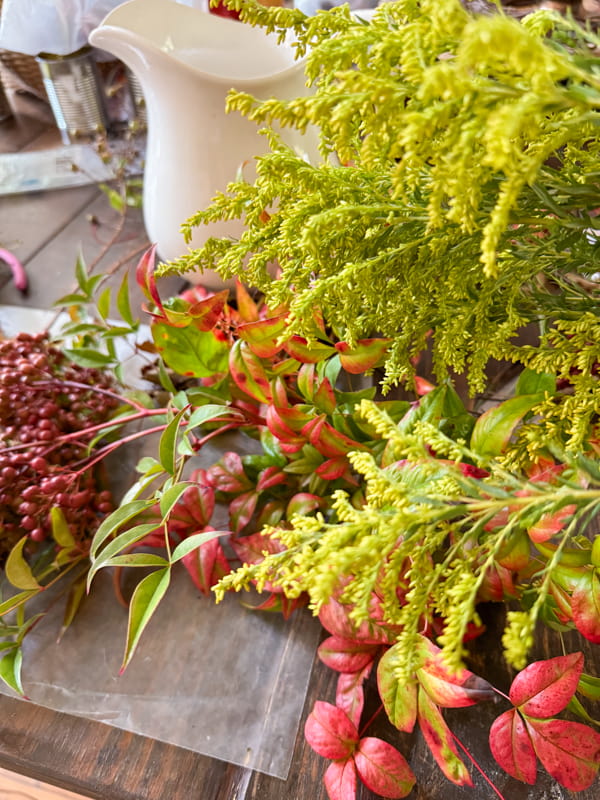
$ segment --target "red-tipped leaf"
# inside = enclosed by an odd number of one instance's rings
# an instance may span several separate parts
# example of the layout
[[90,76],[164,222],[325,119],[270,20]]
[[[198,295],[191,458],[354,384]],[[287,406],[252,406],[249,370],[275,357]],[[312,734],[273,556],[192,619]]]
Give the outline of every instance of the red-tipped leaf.
[[553,716],[565,708],[576,690],[583,667],[584,658],[581,652],[536,662],[529,665],[516,676],[510,688],[509,696],[512,703],[519,708],[521,712],[530,716],[545,718]]
[[361,374],[378,366],[382,362],[392,339],[377,338],[375,339],[369,339],[359,340],[352,349],[346,342],[340,342],[335,345],[336,349],[339,353],[342,366],[348,373],[355,374]]
[[465,785],[472,786],[472,781],[465,765],[460,757],[453,737],[439,709],[433,702],[422,688],[418,689],[418,719],[420,728],[424,738],[433,756],[443,773],[449,780],[457,785]]
[[355,800],[356,796],[357,782],[357,776],[355,763],[353,757],[343,761],[335,761],[330,764],[323,777],[324,784],[328,794],[329,800]]
[[350,673],[358,672],[371,663],[379,649],[378,645],[364,643],[351,639],[347,639],[335,636],[330,636],[318,648],[319,658],[330,668],[339,672]]
[[489,742],[492,755],[505,772],[518,780],[533,785],[536,781],[536,755],[524,721],[516,709],[511,709],[497,718],[490,729]]
[[549,774],[564,787],[573,791],[583,791],[593,783],[600,765],[600,733],[581,723],[554,719],[543,720],[527,718],[526,722],[536,754]]
[[309,745],[321,756],[335,760],[348,759],[354,752],[359,740],[358,731],[345,712],[329,703],[317,701],[305,724],[305,737]]
[[400,683],[397,676],[397,665],[402,653],[396,644],[388,650],[381,659],[378,666],[377,677],[379,693],[388,717],[393,725],[401,731],[409,732],[413,730],[417,717],[417,685],[414,680]]
[[390,744],[380,739],[373,737],[366,737],[360,740],[359,747],[354,757],[357,770],[362,781],[370,790],[385,798],[405,798],[410,792],[417,781],[410,767],[400,752]]
[[573,592],[571,606],[574,623],[581,634],[591,642],[600,643],[600,575],[598,569],[587,571]]

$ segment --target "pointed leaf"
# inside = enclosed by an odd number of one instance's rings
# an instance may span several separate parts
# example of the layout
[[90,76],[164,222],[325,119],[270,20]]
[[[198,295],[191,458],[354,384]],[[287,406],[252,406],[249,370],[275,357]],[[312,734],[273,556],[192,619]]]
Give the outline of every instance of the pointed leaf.
[[388,350],[391,339],[377,338],[369,339],[359,340],[352,349],[346,342],[338,342],[335,346],[340,356],[341,364],[345,371],[352,374],[362,374],[378,366],[383,360]]
[[237,331],[239,337],[248,344],[252,352],[260,358],[271,358],[282,349],[279,343],[279,337],[285,332],[287,312],[276,317],[246,323],[238,326]]
[[169,567],[152,572],[142,580],[137,586],[133,594],[130,604],[126,647],[121,672],[126,668],[132,657],[142,634],[159,604],[169,585],[171,572]]
[[489,742],[492,755],[503,770],[516,779],[529,784],[535,784],[537,775],[536,757],[532,742],[523,719],[516,709],[511,709],[497,718],[490,729]]
[[171,564],[175,563],[206,543],[225,535],[229,535],[229,531],[215,530],[211,528],[207,528],[207,530],[201,533],[196,533],[187,537],[177,545],[171,556]]
[[492,457],[500,455],[504,450],[518,424],[528,412],[544,398],[545,394],[537,393],[533,395],[523,395],[509,399],[490,409],[480,416],[475,425],[471,435],[470,448],[478,454]]
[[5,682],[8,686],[20,695],[24,695],[21,679],[22,655],[22,651],[20,647],[16,647],[0,659],[0,679]]
[[203,543],[190,552],[181,557],[182,562],[191,577],[194,584],[205,596],[209,596],[212,586],[231,570],[218,538],[214,538]]
[[23,536],[14,546],[10,552],[5,565],[5,575],[9,582],[16,588],[25,590],[40,589],[40,585],[34,576],[29,565],[23,555],[23,549],[29,540],[29,536]]
[[286,352],[293,358],[303,363],[317,363],[335,354],[335,347],[318,342],[313,342],[311,345],[306,338],[295,335],[285,342],[283,346]]
[[188,483],[181,482],[175,484],[161,494],[159,503],[160,507],[160,513],[163,519],[166,519],[174,508],[185,491],[190,488]]
[[369,676],[373,666],[373,662],[369,662],[362,670],[352,673],[341,673],[338,678],[336,689],[336,706],[344,711],[353,723],[358,728],[364,706],[364,689],[363,685]]
[[401,731],[409,732],[413,730],[417,716],[417,686],[414,681],[400,682],[397,676],[397,665],[401,655],[401,650],[395,645],[384,654],[379,663],[377,673],[378,689],[388,717],[393,725]]
[[117,309],[121,318],[131,327],[135,326],[136,322],[133,317],[129,297],[129,287],[128,282],[129,276],[128,272],[125,272],[117,294],[116,301]]
[[340,709],[328,703],[321,701],[317,701],[305,724],[305,738],[313,750],[323,757],[337,760],[349,758],[354,751],[359,740],[358,731],[345,713]]
[[336,408],[336,399],[334,391],[330,381],[325,377],[321,382],[313,398],[314,405],[321,411],[327,414],[332,414]]
[[143,254],[138,263],[136,269],[136,281],[146,297],[150,300],[162,311],[162,303],[158,293],[154,274],[155,264],[156,245],[153,245]]
[[541,720],[527,717],[526,722],[536,754],[549,774],[564,787],[573,791],[582,791],[588,788],[594,781],[600,765],[600,733],[581,723],[555,719]]
[[90,555],[94,558],[102,544],[115,532],[126,523],[143,511],[152,507],[154,500],[136,500],[121,506],[104,519],[95,534],[91,544]]
[[418,693],[418,719],[420,728],[424,738],[433,756],[443,773],[449,780],[457,785],[467,785],[472,786],[472,781],[466,767],[459,754],[451,732],[438,708],[423,689],[419,688]]
[[240,339],[236,341],[231,349],[229,357],[229,369],[232,378],[241,391],[260,403],[268,403],[272,398],[269,379],[260,360],[251,350],[248,344]]
[[85,596],[86,590],[86,578],[85,574],[72,583],[70,588],[66,603],[61,630],[61,636],[72,622]]
[[415,672],[419,682],[436,705],[446,708],[466,707],[495,697],[495,693],[491,685],[485,680],[466,669],[462,669],[456,672],[449,670],[443,659],[442,650],[425,637],[421,637],[422,647],[425,658],[423,665]]
[[240,533],[250,522],[255,511],[259,496],[256,491],[249,491],[238,496],[232,500],[229,506],[229,517],[231,529],[234,533]]
[[259,316],[259,310],[257,304],[253,299],[243,284],[238,280],[236,280],[235,291],[237,311],[244,322],[248,322],[258,320]]
[[372,662],[379,649],[379,645],[368,644],[335,636],[330,636],[318,647],[318,656],[328,667],[339,672],[354,673],[361,670]]
[[416,779],[410,767],[400,752],[390,744],[380,739],[373,737],[367,737],[360,740],[358,749],[354,758],[359,776],[365,785],[372,791],[386,798],[402,798],[407,796],[415,785]]
[[365,643],[378,644],[390,644],[390,638],[385,631],[375,623],[364,621],[359,627],[348,617],[352,607],[341,604],[334,598],[332,598],[319,609],[319,619],[324,628],[330,633],[348,639],[355,639]]
[[591,642],[600,643],[600,576],[598,568],[587,572],[574,590],[572,596],[571,606],[574,623],[581,634]]
[[516,676],[510,689],[509,696],[512,703],[519,708],[522,713],[532,716],[543,718],[553,716],[564,709],[575,692],[582,672],[584,660],[582,652],[536,662],[530,664]]
[[356,768],[353,758],[342,761],[335,761],[329,765],[324,775],[323,779],[327,792],[329,800],[355,800],[356,796],[357,782]]
[[52,531],[52,535],[57,544],[64,548],[75,548],[76,542],[67,523],[64,513],[61,508],[57,506],[53,506],[50,511],[50,515]]
[[176,441],[183,417],[188,408],[184,408],[177,413],[169,423],[161,435],[159,443],[159,459],[162,466],[170,475],[174,475],[176,468]]

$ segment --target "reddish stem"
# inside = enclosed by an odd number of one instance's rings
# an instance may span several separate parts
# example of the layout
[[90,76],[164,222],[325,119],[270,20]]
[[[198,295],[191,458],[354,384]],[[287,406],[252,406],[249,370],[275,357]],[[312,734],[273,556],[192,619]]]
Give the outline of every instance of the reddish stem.
[[362,738],[365,732],[381,712],[384,709],[383,702],[374,713],[365,724],[364,724],[359,733],[359,737]]
[[507,800],[505,798],[486,774],[472,755],[453,732],[450,729],[450,734],[456,743],[469,759],[476,769],[491,788],[498,796],[502,800]]

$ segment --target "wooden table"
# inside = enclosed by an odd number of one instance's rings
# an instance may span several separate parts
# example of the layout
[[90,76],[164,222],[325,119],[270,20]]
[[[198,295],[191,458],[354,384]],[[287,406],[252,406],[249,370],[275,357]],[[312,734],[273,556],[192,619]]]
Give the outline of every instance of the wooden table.
[[[290,773],[286,782],[99,723],[45,709],[21,700],[0,696],[0,766],[100,800],[326,800],[322,779],[327,763],[311,751],[304,741],[302,727],[315,699],[334,701],[336,674],[315,661]],[[80,188],[0,198],[0,245],[14,251],[24,261],[32,284],[27,298],[14,289],[7,271],[0,271],[0,303],[46,308],[73,285],[74,260],[80,247],[89,262],[95,259],[105,243],[113,239],[118,219],[101,190],[92,185]],[[589,800],[600,797],[600,783],[577,796],[555,785],[541,769],[536,786],[531,788],[509,778],[496,766],[489,753],[486,736],[492,720],[508,707],[490,704],[447,714],[455,733],[466,744],[507,800],[557,800],[573,797]],[[445,779],[433,761],[418,731],[410,735],[394,732],[381,714],[369,730],[369,735],[381,734],[395,742],[408,758],[419,781],[409,800],[480,800],[497,797],[473,769],[474,789],[455,787]],[[59,141],[48,112],[42,106],[24,106],[24,114],[0,127],[0,153],[54,145]],[[507,689],[511,676],[499,661],[498,646],[500,631],[499,608],[488,612],[488,632],[473,644],[472,669],[495,680],[499,688]],[[146,242],[140,213],[129,214],[108,255],[97,264],[99,271],[122,259],[130,269]],[[541,631],[534,656],[541,658],[561,654],[560,643],[546,631]],[[589,643],[577,644],[586,654],[586,671],[600,675],[600,656]],[[377,696],[371,684],[364,719],[377,710]],[[364,787],[358,790],[358,800],[372,800],[375,796]],[[176,291],[180,283],[170,280],[162,291]]]

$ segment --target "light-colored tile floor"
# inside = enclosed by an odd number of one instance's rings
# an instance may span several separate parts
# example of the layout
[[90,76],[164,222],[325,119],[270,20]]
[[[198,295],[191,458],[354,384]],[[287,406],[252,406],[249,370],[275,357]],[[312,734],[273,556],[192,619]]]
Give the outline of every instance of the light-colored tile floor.
[[0,768],[0,800],[89,800],[83,796],[72,793],[44,783]]

